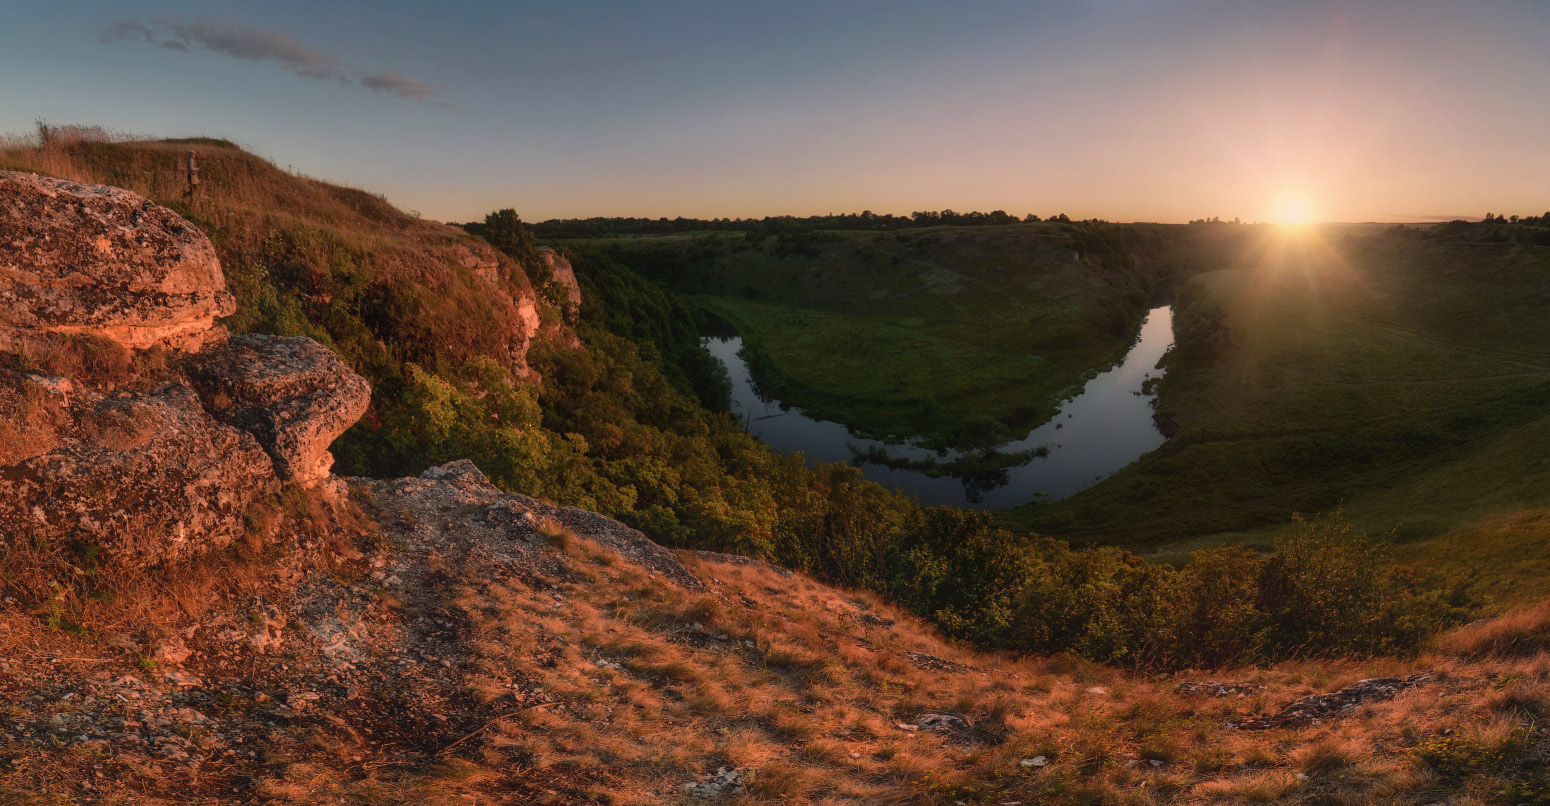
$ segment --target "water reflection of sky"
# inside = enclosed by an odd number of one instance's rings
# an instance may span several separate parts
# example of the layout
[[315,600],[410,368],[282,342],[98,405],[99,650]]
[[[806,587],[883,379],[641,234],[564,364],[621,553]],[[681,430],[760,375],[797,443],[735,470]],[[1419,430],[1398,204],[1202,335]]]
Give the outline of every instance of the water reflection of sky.
[[[1041,495],[1058,498],[1071,494],[1124,467],[1165,440],[1152,419],[1151,397],[1140,392],[1145,379],[1162,374],[1155,366],[1172,342],[1172,313],[1170,307],[1158,307],[1148,314],[1136,343],[1120,363],[1090,380],[1079,395],[1065,402],[1057,416],[1021,440],[1003,445],[1002,452],[1023,452],[1047,445],[1049,454],[1007,471],[1007,484],[981,493],[981,501],[971,501],[962,481],[951,477],[931,478],[917,471],[863,465],[866,477],[919,498],[923,504],[948,504],[978,508],[1002,508],[1024,503]],[[738,355],[742,339],[705,339],[705,347],[728,367],[733,387],[733,411],[756,437],[784,455],[800,451],[812,462],[854,461],[855,452],[879,446],[892,456],[916,459],[938,458],[934,452],[912,446],[894,445],[858,438],[838,423],[810,419],[794,406],[783,411],[778,402],[762,400],[755,391],[745,362]]]

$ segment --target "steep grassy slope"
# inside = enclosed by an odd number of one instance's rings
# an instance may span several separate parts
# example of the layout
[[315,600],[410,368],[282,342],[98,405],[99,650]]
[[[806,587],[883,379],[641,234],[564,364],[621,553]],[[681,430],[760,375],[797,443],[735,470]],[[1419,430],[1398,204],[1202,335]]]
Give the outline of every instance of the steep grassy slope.
[[940,443],[979,444],[1029,428],[1053,415],[1057,401],[1078,387],[1085,375],[1120,358],[1147,307],[1174,266],[1157,260],[1160,232],[1100,225],[1043,223],[992,227],[944,227],[897,232],[819,232],[757,240],[717,232],[559,242],[581,251],[604,250],[618,261],[691,296],[696,304],[733,324],[742,335],[762,385],[784,400],[878,436],[928,435]]
[[1194,539],[1193,544],[1262,536],[1292,511],[1317,512],[1341,506],[1352,521],[1375,533],[1396,529],[1399,540],[1435,538],[1465,524],[1550,503],[1550,251],[1540,246],[1452,240],[1447,234],[1393,230],[1319,239],[1289,236],[1267,239],[1245,258],[1248,266],[1195,277],[1179,312],[1182,319],[1218,307],[1227,337],[1224,348],[1175,355],[1161,393],[1161,407],[1177,421],[1178,434],[1165,446],[1111,479],[1060,504],[1027,509],[1012,519],[1050,534],[1147,546]]
[[[378,196],[289,173],[222,140],[119,141],[57,136],[50,144],[0,148],[0,169],[25,171],[127,188],[174,210],[202,228],[215,244],[231,290],[238,297],[238,314],[223,323],[233,330],[309,336],[332,345],[375,381],[399,377],[403,361],[433,365],[438,359],[457,364],[479,355],[494,357],[513,370],[521,370],[528,338],[534,334],[534,292],[523,269],[460,230],[402,213]],[[188,151],[197,149],[202,182],[196,195],[188,197],[182,169]],[[485,277],[479,277],[480,261],[491,263]]]

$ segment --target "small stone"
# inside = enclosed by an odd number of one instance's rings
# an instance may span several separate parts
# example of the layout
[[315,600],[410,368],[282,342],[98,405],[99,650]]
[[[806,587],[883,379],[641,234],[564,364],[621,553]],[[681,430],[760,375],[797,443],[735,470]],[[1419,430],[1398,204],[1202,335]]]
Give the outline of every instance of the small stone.
[[916,723],[921,727],[929,730],[958,732],[967,730],[969,726],[966,720],[959,716],[948,714],[924,714],[916,719]]
[[1019,762],[1021,766],[1026,768],[1047,766],[1048,762],[1047,758],[1042,755],[1023,759]]
[[163,642],[158,646],[154,657],[159,663],[173,665],[182,665],[190,656],[192,652],[179,638],[173,638]]

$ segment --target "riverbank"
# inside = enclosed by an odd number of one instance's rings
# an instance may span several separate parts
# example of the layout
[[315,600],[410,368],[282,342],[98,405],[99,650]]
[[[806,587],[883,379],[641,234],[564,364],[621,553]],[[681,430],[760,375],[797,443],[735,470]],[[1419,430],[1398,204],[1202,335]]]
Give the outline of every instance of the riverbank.
[[897,232],[813,232],[797,246],[705,233],[653,237],[554,242],[584,252],[599,252],[687,296],[701,309],[729,322],[745,337],[753,369],[771,395],[872,439],[921,437],[928,446],[974,449],[1001,444],[1049,420],[1061,401],[1075,394],[1098,369],[1122,358],[1150,304],[1176,267],[1155,258],[1161,244],[1178,233],[1166,228],[1044,222],[994,227],[943,227]]
[[1152,420],[1153,381],[1162,376],[1157,364],[1173,342],[1171,308],[1164,306],[1149,311],[1130,350],[1118,363],[1089,380],[1077,395],[1062,403],[1053,419],[1021,438],[967,451],[932,450],[916,444],[865,439],[836,422],[823,420],[774,400],[756,383],[738,338],[706,338],[705,347],[727,367],[733,386],[733,412],[753,435],[782,454],[802,453],[810,462],[848,462],[858,465],[869,479],[919,499],[924,504],[977,508],[1008,508],[1036,498],[1065,498],[1113,473],[1162,444],[1165,438]]

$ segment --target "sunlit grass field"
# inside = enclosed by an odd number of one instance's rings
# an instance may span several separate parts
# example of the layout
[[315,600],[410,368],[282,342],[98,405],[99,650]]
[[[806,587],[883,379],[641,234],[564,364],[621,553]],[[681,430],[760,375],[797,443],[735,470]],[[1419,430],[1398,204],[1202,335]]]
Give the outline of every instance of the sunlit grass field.
[[[1008,523],[1083,541],[1111,542],[1170,553],[1224,541],[1264,542],[1294,512],[1314,513],[1341,507],[1352,522],[1375,534],[1388,533],[1403,544],[1442,539],[1405,548],[1406,556],[1428,560],[1462,579],[1476,562],[1489,561],[1499,578],[1532,578],[1550,534],[1537,508],[1550,506],[1550,249],[1458,243],[1392,233],[1322,239],[1288,235],[1263,243],[1245,268],[1206,273],[1192,279],[1226,310],[1231,345],[1215,357],[1177,356],[1162,387],[1160,407],[1177,418],[1180,433],[1168,444],[1105,482],[1063,502],[1008,513]],[[1490,595],[1533,598],[1544,586],[1502,583]]]

